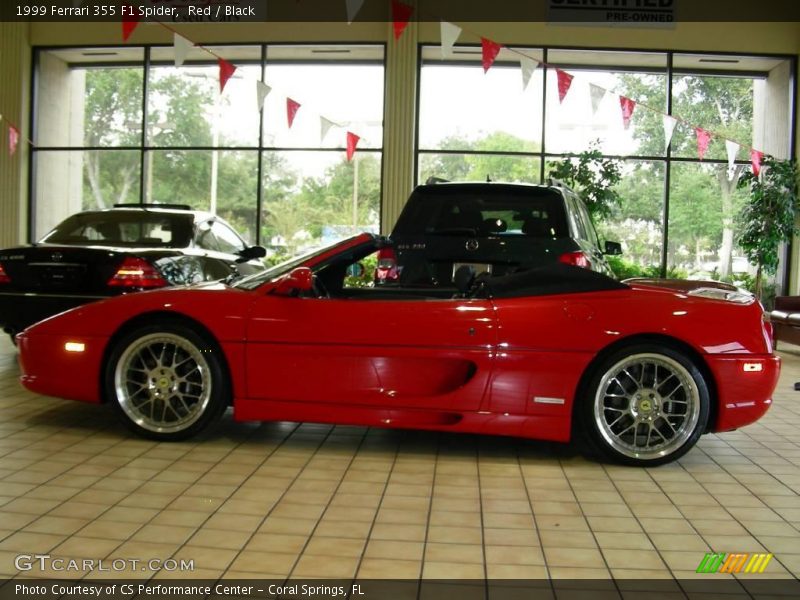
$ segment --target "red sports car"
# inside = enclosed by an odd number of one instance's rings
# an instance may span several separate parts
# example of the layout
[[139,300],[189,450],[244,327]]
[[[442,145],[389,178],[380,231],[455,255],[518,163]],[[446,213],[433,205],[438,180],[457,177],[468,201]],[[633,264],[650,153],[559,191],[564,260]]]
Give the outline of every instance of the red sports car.
[[387,239],[365,233],[245,279],[115,297],[76,308],[30,327],[18,336],[24,385],[35,392],[95,403],[112,402],[128,425],[140,435],[160,440],[181,440],[208,426],[231,404],[237,420],[290,420],[497,434],[561,441],[581,434],[606,458],[633,465],[654,465],[674,460],[687,452],[704,432],[732,430],[758,420],[768,409],[780,369],[760,304],[750,295],[720,288],[672,289],[645,282],[624,284],[595,272],[560,264],[500,277],[473,277],[469,271],[456,272],[453,288],[369,287],[371,274],[358,263],[386,246]]

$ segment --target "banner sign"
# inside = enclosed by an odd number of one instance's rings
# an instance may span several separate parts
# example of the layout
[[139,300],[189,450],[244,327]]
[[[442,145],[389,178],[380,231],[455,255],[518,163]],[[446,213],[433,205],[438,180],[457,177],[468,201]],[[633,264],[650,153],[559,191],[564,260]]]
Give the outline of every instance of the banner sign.
[[664,27],[673,27],[676,20],[676,0],[548,0],[548,21],[552,23],[581,23],[620,26]]

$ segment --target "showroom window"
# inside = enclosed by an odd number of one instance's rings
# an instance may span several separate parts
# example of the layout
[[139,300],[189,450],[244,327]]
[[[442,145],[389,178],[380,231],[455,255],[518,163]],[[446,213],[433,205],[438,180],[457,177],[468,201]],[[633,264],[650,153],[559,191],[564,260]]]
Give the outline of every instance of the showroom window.
[[[64,217],[80,210],[110,207],[118,203],[180,203],[225,217],[248,242],[265,245],[272,260],[361,230],[378,231],[380,213],[384,61],[382,45],[240,45],[191,48],[182,67],[174,67],[173,47],[75,48],[41,49],[36,52],[36,98],[34,122],[32,239],[38,239]],[[238,67],[220,95],[218,61],[208,50]],[[357,150],[351,161],[346,160],[346,132],[359,136]],[[257,106],[256,81],[264,81],[270,88],[261,112]],[[301,104],[291,128],[287,121],[287,97]]]
[[[734,185],[742,172],[750,168],[749,147],[756,147],[782,158],[790,155],[793,126],[793,60],[786,57],[711,55],[680,53],[548,48],[504,48],[486,75],[482,70],[480,46],[457,46],[444,58],[439,46],[421,47],[417,175],[419,183],[434,177],[451,180],[545,181],[553,163],[596,146],[606,158],[618,159],[623,177],[616,189],[623,201],[611,216],[595,224],[602,238],[623,242],[624,255],[615,262],[621,275],[662,274],[693,278],[711,278],[747,283],[752,271],[737,244],[736,216],[747,194]],[[543,62],[523,90],[520,63],[522,54]],[[699,160],[694,125],[714,132],[704,158]],[[574,76],[567,95],[559,101],[556,67]],[[628,128],[623,125],[619,94],[637,103]],[[669,147],[665,144],[664,115],[678,119]],[[725,139],[735,140],[741,146],[732,168],[729,164]]]

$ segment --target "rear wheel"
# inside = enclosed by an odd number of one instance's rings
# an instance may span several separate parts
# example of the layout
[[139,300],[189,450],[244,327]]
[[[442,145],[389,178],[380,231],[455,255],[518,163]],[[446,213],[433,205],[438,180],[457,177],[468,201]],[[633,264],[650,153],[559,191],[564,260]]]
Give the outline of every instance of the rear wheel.
[[131,332],[120,339],[112,351],[106,364],[105,375],[106,393],[127,426],[140,435],[153,439],[169,441],[185,439],[197,433],[219,417],[228,403],[229,387],[218,349],[203,336],[189,327],[164,323],[149,325]]
[[623,349],[606,358],[595,367],[585,389],[579,416],[584,433],[591,445],[608,458],[624,464],[640,466],[653,466],[673,461],[686,453],[694,446],[705,429],[708,419],[710,402],[708,386],[701,371],[693,361],[670,347],[650,344],[643,344]]

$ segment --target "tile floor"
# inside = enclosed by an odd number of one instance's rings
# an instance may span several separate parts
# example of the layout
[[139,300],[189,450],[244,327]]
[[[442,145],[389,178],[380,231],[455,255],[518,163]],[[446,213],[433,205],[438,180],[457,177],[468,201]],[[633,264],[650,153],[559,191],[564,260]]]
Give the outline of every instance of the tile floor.
[[[791,385],[800,378],[800,350],[784,352],[784,368],[773,408],[761,422],[737,432],[704,436],[698,446],[677,464],[647,470],[590,463],[565,446],[499,438],[288,423],[236,424],[228,415],[218,431],[187,443],[161,444],[130,437],[108,409],[33,395],[20,387],[15,352],[4,336],[0,344],[0,578],[16,576],[15,556],[42,553],[69,559],[129,558],[193,559],[194,572],[144,572],[131,566],[113,576],[219,578],[351,577],[372,578],[480,578],[647,579],[692,577],[705,552],[771,552],[775,555],[762,578],[789,578],[800,574],[800,395]],[[82,577],[86,574],[34,569],[21,575]]]

